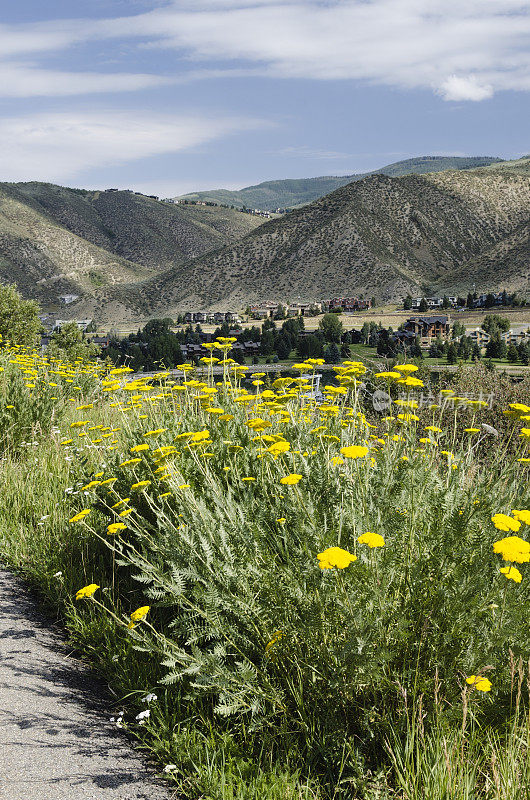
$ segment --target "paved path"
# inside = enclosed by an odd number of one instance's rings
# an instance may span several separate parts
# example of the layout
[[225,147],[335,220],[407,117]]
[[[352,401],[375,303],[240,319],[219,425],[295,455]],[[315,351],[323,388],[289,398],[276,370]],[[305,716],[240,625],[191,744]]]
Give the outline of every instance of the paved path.
[[0,571],[0,800],[170,800],[171,792],[149,772],[138,754],[133,751],[126,737],[109,722],[110,704],[103,687],[91,676],[83,664],[69,655],[64,640],[39,612],[37,602],[24,589],[20,581],[5,571]]

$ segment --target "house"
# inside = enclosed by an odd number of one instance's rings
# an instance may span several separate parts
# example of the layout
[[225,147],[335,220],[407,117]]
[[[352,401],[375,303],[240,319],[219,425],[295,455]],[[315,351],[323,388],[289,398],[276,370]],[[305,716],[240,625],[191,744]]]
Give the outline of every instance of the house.
[[336,297],[322,302],[322,310],[330,312],[341,310],[346,311],[357,311],[369,308],[371,307],[371,300],[367,299],[361,299],[357,297]]
[[109,348],[110,341],[110,336],[104,336],[96,335],[90,336],[88,336],[90,342],[96,345],[104,350]]
[[250,307],[251,316],[255,319],[273,318],[279,310],[280,306],[285,307],[283,304],[279,304],[270,302],[266,302],[261,304]]
[[74,322],[83,333],[92,322],[92,319],[72,320],[74,319],[55,319],[53,326],[53,330],[61,328],[65,324]]
[[480,328],[477,328],[467,334],[471,340],[473,344],[477,344],[481,348],[486,346],[490,340],[490,335],[485,331]]
[[428,346],[431,344],[433,339],[439,338],[444,339],[449,338],[451,321],[449,316],[445,315],[433,315],[429,316],[410,316],[403,326],[403,330],[411,333],[420,338],[420,344]]
[[529,338],[529,331],[523,331],[516,333],[511,329],[506,332],[501,332],[501,340],[505,342],[508,345],[513,344],[517,345],[521,343],[525,343]]
[[78,299],[79,296],[75,294],[67,294],[59,297],[59,298],[63,304],[67,305],[73,302]]

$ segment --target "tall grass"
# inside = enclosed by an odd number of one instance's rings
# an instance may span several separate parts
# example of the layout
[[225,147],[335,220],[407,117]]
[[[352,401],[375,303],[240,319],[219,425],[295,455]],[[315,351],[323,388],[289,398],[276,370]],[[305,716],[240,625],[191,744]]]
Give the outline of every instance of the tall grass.
[[[323,405],[312,403],[302,380],[276,382],[271,391],[226,365],[224,379],[174,381],[163,375],[151,383],[77,366],[81,400],[71,401],[65,384],[59,402],[64,418],[59,430],[42,427],[37,448],[7,448],[3,463],[5,486],[0,512],[5,558],[28,576],[63,615],[74,642],[109,681],[119,699],[120,721],[167,766],[183,797],[354,798],[515,798],[527,779],[527,701],[520,684],[514,701],[514,663],[530,656],[530,637],[525,606],[529,596],[524,564],[521,584],[506,579],[491,545],[503,536],[490,519],[530,505],[523,409],[512,408],[510,428],[500,437],[482,427],[483,407],[461,400],[421,411],[414,408],[414,380],[369,375],[361,364],[340,367]],[[384,418],[371,413],[365,402],[366,390],[390,383],[408,398]],[[318,554],[337,546],[357,558],[344,568],[319,569]],[[471,675],[488,675],[492,691],[484,694],[465,681]],[[385,546],[372,548],[358,539],[368,531],[382,535]],[[100,587],[91,598],[75,602],[75,591],[93,582]],[[149,604],[148,615],[131,629],[130,613]],[[42,384],[49,383],[50,364],[36,364]],[[40,386],[26,388],[26,404],[36,404]],[[83,508],[91,512],[78,522],[67,522]],[[280,483],[289,474],[302,476],[297,484]],[[136,720],[137,713],[149,709],[150,717]]]

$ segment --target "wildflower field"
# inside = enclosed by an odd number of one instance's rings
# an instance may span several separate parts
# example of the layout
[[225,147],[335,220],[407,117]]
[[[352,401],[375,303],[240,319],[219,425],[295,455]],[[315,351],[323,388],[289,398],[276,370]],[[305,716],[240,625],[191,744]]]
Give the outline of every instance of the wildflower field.
[[[343,362],[319,404],[311,399],[311,377],[280,377],[272,381],[227,359],[230,339],[216,341],[203,378],[183,364],[181,379],[162,373],[150,379],[129,377],[128,370],[97,362],[65,364],[21,348],[4,346],[0,359],[0,432],[3,478],[0,537],[4,562],[25,575],[62,618],[79,652],[107,679],[116,700],[108,714],[153,755],[180,798],[222,800],[367,799],[530,798],[529,658],[530,540],[530,394],[528,382],[506,389],[506,407],[491,409],[448,388],[421,409],[416,397],[425,387],[415,364],[399,364],[375,375],[360,362]],[[390,409],[377,413],[368,400],[380,388],[394,398]],[[296,368],[311,376],[320,364],[310,359]]]

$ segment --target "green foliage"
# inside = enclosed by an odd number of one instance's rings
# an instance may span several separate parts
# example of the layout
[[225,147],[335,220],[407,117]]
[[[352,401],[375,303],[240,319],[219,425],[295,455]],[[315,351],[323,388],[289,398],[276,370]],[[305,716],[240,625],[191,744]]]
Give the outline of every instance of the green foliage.
[[338,315],[334,313],[328,313],[323,315],[323,316],[319,322],[319,330],[322,334],[325,340],[330,343],[340,343],[343,330],[343,324]]
[[31,347],[35,345],[42,330],[42,325],[39,319],[39,306],[34,300],[23,300],[21,296],[14,285],[1,285],[0,290],[0,335],[3,340],[26,347]]
[[87,360],[101,354],[99,348],[88,340],[75,322],[68,322],[61,326],[61,328],[53,332],[48,347],[48,356],[67,361]]
[[510,329],[510,320],[507,318],[496,314],[492,314],[486,316],[481,326],[483,330],[490,334],[494,333],[495,331],[506,332]]
[[[233,418],[221,419],[196,398],[197,387],[156,386],[140,408],[129,392],[103,393],[92,410],[71,411],[63,427],[30,456],[39,460],[36,470],[6,458],[6,487],[0,502],[0,527],[4,555],[33,578],[65,615],[74,640],[126,702],[126,726],[165,763],[173,763],[179,797],[223,800],[368,799],[453,800],[466,782],[475,792],[492,760],[472,761],[482,747],[499,760],[513,717],[513,663],[530,655],[526,608],[530,597],[526,564],[521,585],[505,579],[491,544],[503,535],[492,526],[491,515],[530,504],[527,467],[516,459],[526,452],[502,406],[525,397],[528,387],[471,367],[468,386],[492,386],[500,395],[495,411],[469,406],[418,411],[419,421],[371,418],[367,427],[357,380],[317,408],[295,397],[282,399],[283,423],[263,412],[267,433],[290,442],[290,451],[275,458],[247,421],[269,405],[241,407],[241,391],[217,386],[214,402]],[[455,763],[450,784],[439,759],[461,754],[463,714],[474,721],[477,741],[465,744],[471,763],[462,769]],[[337,545],[358,557],[344,569],[319,569],[317,555]],[[494,686],[491,694],[462,696],[466,676],[486,671]],[[117,520],[114,504],[128,496],[131,510],[125,531],[109,536],[106,525]],[[143,696],[154,689],[159,698],[145,727],[134,724]],[[93,581],[101,585],[97,602],[72,602],[75,590]],[[368,456],[337,461],[341,446],[369,442]],[[150,604],[149,621],[129,631],[127,624],[132,608]],[[498,425],[502,435],[482,433],[477,440],[463,431],[484,421]],[[385,546],[374,550],[357,540],[367,530],[383,535]],[[501,767],[516,788],[525,784],[508,756]],[[82,507],[92,508],[84,523],[67,524],[70,516]],[[303,477],[298,485],[282,485],[279,478],[294,471]],[[100,427],[118,429],[115,445],[101,438]],[[116,481],[82,490],[96,475]],[[147,444],[135,463],[125,464],[137,444]],[[385,381],[363,374],[364,391]],[[80,438],[70,422],[91,419]],[[526,754],[519,736],[513,736],[512,753]],[[193,444],[189,435],[207,429],[211,436]],[[455,376],[455,389],[465,392],[463,371]],[[443,429],[440,434],[423,430],[435,421]],[[152,482],[141,492],[130,487],[143,480]],[[164,456],[159,447],[177,447]]]

